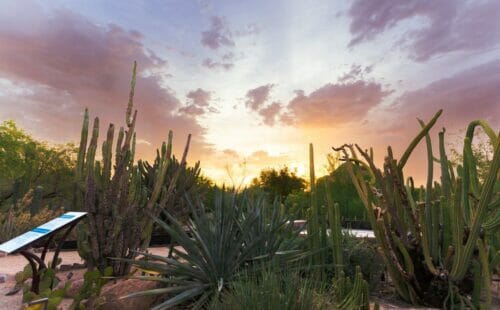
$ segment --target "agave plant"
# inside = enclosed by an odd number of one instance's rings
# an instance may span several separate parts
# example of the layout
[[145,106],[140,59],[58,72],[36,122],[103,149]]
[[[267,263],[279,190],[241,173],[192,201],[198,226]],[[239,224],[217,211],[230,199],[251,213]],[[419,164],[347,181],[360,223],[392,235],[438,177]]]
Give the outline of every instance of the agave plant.
[[213,211],[207,213],[203,204],[198,199],[195,203],[188,199],[191,210],[191,218],[186,228],[171,215],[167,214],[169,224],[155,217],[156,222],[166,231],[179,246],[173,249],[173,258],[144,253],[144,259],[131,260],[132,264],[140,268],[157,272],[161,277],[143,276],[139,279],[159,281],[165,286],[154,290],[134,293],[125,297],[155,294],[166,294],[166,300],[153,309],[167,309],[183,303],[189,303],[193,309],[202,307],[211,301],[217,301],[222,293],[235,278],[240,271],[250,268],[259,268],[262,262],[273,261],[280,265],[299,260],[308,255],[299,249],[300,242],[289,242],[294,239],[298,240],[299,231],[288,225],[290,218],[283,216],[278,212],[273,212],[273,217],[264,216],[266,208],[279,209],[279,203],[269,206],[264,199],[250,200],[244,194],[242,198],[234,193],[216,193]]

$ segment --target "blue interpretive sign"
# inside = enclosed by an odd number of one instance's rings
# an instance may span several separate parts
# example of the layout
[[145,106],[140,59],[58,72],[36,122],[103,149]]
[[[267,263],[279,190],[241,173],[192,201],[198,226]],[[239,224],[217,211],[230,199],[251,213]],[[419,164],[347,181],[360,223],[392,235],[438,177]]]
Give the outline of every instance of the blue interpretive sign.
[[8,241],[0,245],[0,251],[8,254],[13,253],[20,250],[25,248],[35,242],[49,235],[58,231],[74,222],[79,220],[87,214],[86,212],[68,212],[64,214],[31,230]]

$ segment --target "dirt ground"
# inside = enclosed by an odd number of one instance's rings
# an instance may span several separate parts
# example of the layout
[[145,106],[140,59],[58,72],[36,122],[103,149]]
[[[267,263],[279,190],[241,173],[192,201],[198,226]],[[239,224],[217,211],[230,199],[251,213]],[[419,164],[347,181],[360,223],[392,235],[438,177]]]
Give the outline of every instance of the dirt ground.
[[[11,296],[4,295],[11,290],[15,285],[15,281],[14,277],[16,273],[23,270],[24,266],[28,264],[27,260],[23,256],[18,254],[14,255],[2,256],[4,254],[0,254],[0,276],[6,275],[6,280],[4,283],[0,283],[0,310],[20,309],[22,305],[22,293],[21,291]],[[82,264],[83,262],[76,251],[63,251],[58,255],[62,260],[62,264],[67,265],[71,265],[75,263]],[[154,248],[149,248],[149,252],[166,256],[168,253],[168,248],[164,247],[156,247]],[[77,270],[70,270],[73,274],[72,279],[83,278],[84,269]],[[71,303],[72,299],[62,301],[61,309],[67,309]],[[68,272],[58,272],[58,277],[64,280]],[[52,260],[53,252],[48,252],[46,261]]]
[[[27,263],[26,259],[20,255],[10,255],[8,256],[0,256],[0,277],[6,274],[6,281],[0,284],[0,310],[6,309],[20,309],[22,305],[22,291],[10,296],[4,295],[11,290],[15,285],[14,275],[18,272],[22,270]],[[401,301],[393,294],[386,293],[379,296],[375,296],[371,298],[373,302],[379,303],[381,309],[427,309],[412,306]],[[59,254],[62,259],[62,264],[67,265],[71,265],[75,263],[82,264],[83,262],[76,251],[64,251]],[[69,272],[73,273],[71,280],[82,279],[85,269],[77,269],[63,272],[58,272],[58,277],[64,282]],[[499,279],[495,279],[493,284],[492,291],[494,298],[494,307],[500,306],[499,293],[500,292]],[[160,255],[168,255],[168,248],[164,247],[149,248],[149,252]],[[72,299],[64,299],[60,306],[60,309],[68,309],[72,302]],[[51,261],[53,253],[49,252],[46,259]]]

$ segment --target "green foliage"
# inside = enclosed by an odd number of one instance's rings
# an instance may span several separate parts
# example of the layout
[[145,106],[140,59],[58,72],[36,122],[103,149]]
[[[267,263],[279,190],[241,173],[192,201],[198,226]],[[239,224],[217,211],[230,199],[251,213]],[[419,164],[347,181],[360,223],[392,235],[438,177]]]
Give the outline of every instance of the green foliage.
[[343,235],[342,242],[342,248],[344,265],[343,271],[347,277],[354,278],[355,276],[356,270],[358,266],[364,279],[368,282],[370,289],[376,289],[384,272],[384,262],[377,250],[375,245],[371,240],[358,238],[347,233]]
[[15,121],[5,121],[0,126],[0,208],[4,209],[18,200],[31,189],[36,191],[39,186],[43,187],[42,204],[59,207],[68,203],[65,199],[71,191],[70,186],[76,150],[72,144],[52,146],[44,142],[37,141],[16,126]]
[[[484,121],[474,121],[468,127],[464,141],[463,160],[455,171],[446,154],[444,144],[444,129],[439,134],[439,159],[434,158],[429,131],[443,111],[439,111],[427,125],[419,120],[422,130],[410,144],[399,161],[394,158],[390,146],[382,171],[375,166],[372,152],[368,153],[358,146],[345,145],[341,149],[347,162],[351,178],[366,209],[387,269],[399,295],[405,300],[414,303],[449,308],[462,305],[476,308],[491,305],[490,281],[472,281],[474,275],[480,272],[482,279],[490,279],[490,265],[497,250],[493,240],[500,226],[499,206],[500,200],[498,188],[500,160],[500,139]],[[405,185],[403,174],[403,169],[413,150],[424,137],[427,145],[428,163],[428,176],[425,191],[415,190],[411,177]],[[481,126],[487,135],[494,149],[493,158],[483,181],[479,177],[477,164],[472,149],[472,141],[476,126]],[[433,161],[439,161],[441,170],[441,183],[433,182]],[[354,165],[360,165],[370,172],[370,180],[366,180],[359,172],[354,170]],[[484,293],[484,301],[477,297]]]
[[331,303],[329,294],[323,282],[319,282],[303,277],[298,272],[268,270],[266,269],[257,275],[245,273],[234,281],[223,295],[221,301],[217,301],[211,305],[211,309],[226,309],[230,310],[234,309],[249,310],[259,309],[266,310],[272,310],[276,309],[291,310],[328,309]]
[[23,302],[29,302],[40,299],[44,298],[48,298],[48,302],[47,307],[48,310],[56,310],[64,297],[68,288],[70,287],[68,282],[63,288],[57,289],[53,289],[59,284],[59,279],[57,278],[55,270],[50,268],[42,270],[40,275],[39,294],[34,294],[30,289],[32,284],[25,284],[24,282],[31,277],[31,269],[30,265],[26,265],[23,271],[16,274],[17,285],[23,285]]
[[8,240],[14,237],[48,221],[58,216],[64,212],[63,208],[50,210],[48,206],[40,207],[39,197],[40,195],[40,188],[38,193],[35,191],[30,189],[25,195],[14,204],[9,207],[6,211],[0,214],[0,243]]
[[74,161],[75,148],[71,144],[51,146],[44,142],[37,141],[16,126],[13,121],[5,121],[0,126],[0,242],[3,242],[63,212],[62,208],[66,207],[70,204],[66,198],[70,196],[72,172]]
[[[140,268],[159,272],[161,277],[140,277],[146,280],[160,281],[165,287],[151,291],[137,292],[127,297],[155,294],[164,294],[167,300],[153,309],[167,309],[186,302],[193,308],[203,307],[208,302],[217,300],[225,289],[233,282],[240,271],[257,266],[266,261],[273,261],[280,265],[303,258],[306,254],[300,250],[300,244],[298,236],[299,232],[286,223],[292,218],[281,215],[278,202],[270,207],[265,199],[251,200],[244,194],[240,196],[234,193],[217,193],[212,211],[208,214],[203,204],[197,200],[191,205],[192,217],[187,226],[187,230],[172,216],[168,215],[169,224],[157,219],[157,221],[180,247],[173,248],[173,254],[177,259],[143,253],[145,259],[136,260],[132,262]],[[273,210],[270,217],[266,215],[265,210]]]
[[[88,143],[89,131],[89,115],[87,109],[84,114],[80,144],[75,172],[74,206],[89,213],[85,222],[77,227],[79,231],[79,252],[91,269],[98,268],[103,274],[108,266],[113,267],[113,275],[120,276],[128,274],[130,270],[130,264],[125,260],[115,260],[111,258],[135,258],[138,250],[144,250],[149,244],[153,227],[152,215],[157,216],[162,208],[167,208],[176,195],[182,195],[185,191],[184,186],[190,186],[200,173],[198,167],[193,168],[184,179],[180,175],[185,171],[185,160],[189,148],[190,136],[189,135],[181,162],[168,174],[172,161],[172,150],[173,132],[169,132],[167,143],[163,144],[153,165],[140,161],[135,165],[134,159],[135,151],[135,129],[137,110],[132,113],[136,76],[136,63],[134,63],[129,100],[125,116],[126,127],[120,128],[116,143],[114,143],[114,124],[109,125],[106,138],[102,145],[102,160],[96,160],[99,130],[99,119],[95,118]],[[178,185],[177,180],[185,181]],[[116,150],[113,156],[113,146]]]
[[302,191],[298,191],[296,192],[290,193],[284,203],[289,213],[296,214],[298,218],[305,219],[308,215],[308,211],[310,203],[310,192]]
[[288,195],[294,192],[299,192],[304,190],[306,186],[306,181],[302,178],[298,177],[293,171],[290,171],[288,167],[285,167],[279,170],[273,169],[266,169],[261,171],[259,178],[255,178],[252,183],[253,186],[257,186],[261,188],[270,195],[271,201],[276,197],[281,201],[285,201]]
[[324,202],[328,199],[326,197],[327,195],[326,190],[328,187],[328,190],[332,196],[333,202],[338,203],[340,207],[341,219],[344,220],[367,220],[366,215],[366,211],[363,204],[358,195],[347,170],[346,163],[340,165],[328,175],[317,179],[317,193],[319,202]]
[[[97,307],[99,303],[98,298],[101,292],[102,288],[108,281],[108,277],[112,276],[113,272],[113,268],[109,266],[105,268],[104,273],[102,273],[97,269],[87,271],[84,275],[84,282],[82,287],[78,293],[75,297],[73,302],[71,306],[71,309],[77,310],[89,308],[90,309]],[[84,306],[82,302],[84,300],[88,300]]]

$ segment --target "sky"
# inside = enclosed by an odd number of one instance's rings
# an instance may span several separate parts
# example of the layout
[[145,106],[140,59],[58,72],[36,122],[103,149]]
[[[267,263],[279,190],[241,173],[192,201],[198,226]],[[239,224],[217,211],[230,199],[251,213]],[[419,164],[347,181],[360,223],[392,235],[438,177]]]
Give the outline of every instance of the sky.
[[[445,127],[448,148],[459,145],[468,122],[484,118],[497,132],[500,125],[500,1],[425,0],[403,1],[380,0],[324,1],[275,0],[237,1],[98,1],[88,0],[18,1],[0,0],[0,121],[12,119],[34,137],[53,143],[78,142],[84,107],[103,124],[123,125],[133,62],[137,60],[138,66],[135,106],[138,111],[137,128],[137,151],[139,157],[151,160],[170,129],[174,131],[174,147],[179,157],[189,132],[193,137],[188,162],[201,161],[203,173],[217,182],[235,185],[247,183],[263,169],[288,166],[304,177],[308,172],[308,143],[314,143],[318,175],[325,174],[326,155],[332,152],[331,147],[356,142],[363,148],[374,147],[376,161],[381,162],[390,144],[398,158],[420,129],[417,118],[427,121],[440,109],[445,110],[430,135],[436,143],[438,131]],[[419,183],[424,182],[426,167],[425,148],[422,144],[409,161],[405,174],[414,176]]]

